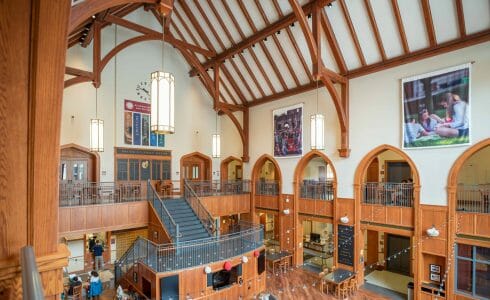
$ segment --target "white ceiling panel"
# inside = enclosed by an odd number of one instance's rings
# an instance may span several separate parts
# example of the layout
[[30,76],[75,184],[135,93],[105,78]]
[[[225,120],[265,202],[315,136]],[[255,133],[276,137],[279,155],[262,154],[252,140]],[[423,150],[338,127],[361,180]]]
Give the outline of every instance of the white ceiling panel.
[[[226,85],[226,88],[222,87],[224,88],[221,89],[225,94],[227,89],[230,93],[226,93],[230,96],[231,103],[234,103],[231,98],[235,99],[235,102],[236,100],[239,105],[240,103],[240,99],[230,83],[227,77],[223,75],[221,77],[223,81],[224,85]],[[223,74],[223,70],[219,70],[221,71],[221,74]]]
[[357,56],[356,48],[351,35],[343,14],[339,3],[335,3],[330,7],[326,7],[325,10],[332,26],[337,40],[345,61],[346,65],[349,70],[357,68],[361,66],[358,55]]
[[457,15],[454,0],[430,0],[430,7],[435,30],[436,40],[438,44],[449,41],[455,39],[459,37]]
[[[227,0],[227,1],[223,3],[227,3],[230,9],[233,14],[233,16],[239,25],[241,30],[245,36],[246,37],[250,36],[254,33],[247,20],[241,10],[236,0]],[[261,18],[260,16],[256,21],[254,18],[254,22],[256,23],[260,22]],[[234,24],[229,22],[230,26],[234,26]],[[258,24],[262,24],[264,23],[260,23]]]
[[244,83],[240,78],[237,72],[239,72],[243,75],[244,71],[246,72],[246,70],[240,70],[241,69],[236,70],[233,66],[230,61],[230,59],[234,61],[236,65],[236,62],[239,60],[236,56],[235,58],[231,58],[227,60],[226,60],[225,64],[224,64],[236,83],[245,99],[249,101],[253,99],[252,93],[251,95]]
[[[178,10],[180,16],[181,16],[182,20],[187,26],[190,30],[195,39],[197,40],[198,44],[197,46],[207,49],[204,42],[203,41],[197,32],[182,8],[181,9],[180,4],[175,8]],[[180,28],[182,33],[190,35],[181,23],[179,27]],[[192,41],[194,40],[189,37],[190,38],[186,37],[186,40],[190,43],[195,43]],[[173,21],[177,20],[180,21],[180,20],[177,16],[173,16],[172,19]],[[176,2],[177,6],[178,2]]]
[[[190,2],[186,2],[190,9],[193,13],[195,17],[196,21],[200,26],[208,39],[218,53],[224,50],[220,45],[218,41],[210,28],[198,9],[194,4],[194,2],[188,1]],[[213,24],[210,18],[206,15],[210,21],[211,24]],[[216,27],[218,26],[213,26]],[[211,50],[213,49],[208,49]]]
[[277,35],[278,40],[283,48],[286,55],[300,83],[301,84],[305,84],[309,82],[308,76],[294,47],[286,31],[287,30],[282,30],[280,34]]
[[283,90],[283,88],[275,72],[264,53],[261,46],[257,45],[253,48],[258,60],[261,64],[265,71],[269,77],[269,79],[276,92],[279,92]]
[[357,0],[355,1],[346,1],[347,6],[355,29],[356,30],[360,45],[364,55],[367,64],[377,63],[375,62],[381,61],[381,55],[378,48],[373,30],[372,29],[365,5],[362,0]]
[[297,22],[294,27],[289,27],[291,30],[292,34],[297,42],[298,46],[299,49],[305,60],[308,65],[311,73],[312,71],[312,65],[311,56],[303,32]]
[[[321,46],[321,52],[322,60],[326,68],[333,71],[338,72],[339,72],[339,68],[335,59],[332,51],[329,44],[324,31],[322,31]],[[311,61],[307,61],[307,65],[311,65]]]
[[470,34],[485,30],[490,28],[490,0],[463,0],[463,8],[465,20],[466,29],[466,33]]
[[[262,96],[259,91],[259,90],[256,85],[247,69],[242,62],[242,61],[238,56],[240,55],[236,55],[234,61],[245,80],[248,84],[255,98],[261,98]],[[237,81],[242,79],[234,77]],[[247,64],[248,66],[248,62],[246,62]]]
[[296,85],[294,81],[287,65],[277,47],[272,37],[269,37],[267,41],[263,43],[266,45],[266,46],[279,71],[280,74],[285,82],[288,89],[295,87],[296,87]]
[[237,41],[241,41],[242,39],[236,27],[232,21],[229,15],[223,6],[223,4],[219,1],[210,1],[214,6],[219,15],[219,16],[223,21],[223,23],[227,25],[228,30],[232,36],[234,41],[237,42]]
[[403,54],[403,47],[401,42],[399,33],[394,14],[393,13],[391,2],[390,0],[371,0],[371,4],[373,8],[374,15],[377,23],[386,54],[387,58],[395,57]]
[[[429,46],[429,42],[426,29],[422,6],[420,1],[408,0],[398,0],[398,3],[403,24],[407,39],[408,46],[410,51],[414,51],[419,50],[425,48]],[[437,31],[436,34],[437,37]]]
[[[272,94],[272,92],[263,75],[259,68],[255,62],[250,51],[246,50],[242,55],[246,60],[253,73],[254,78],[255,77],[262,88],[265,94],[268,95]],[[263,71],[267,72],[266,70]]]

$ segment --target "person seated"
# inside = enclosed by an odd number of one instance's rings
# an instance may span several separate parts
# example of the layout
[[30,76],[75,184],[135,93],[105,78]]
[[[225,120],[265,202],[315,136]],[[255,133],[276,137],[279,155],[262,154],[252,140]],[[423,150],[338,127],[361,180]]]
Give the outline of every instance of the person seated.
[[408,118],[406,121],[405,126],[405,130],[404,141],[406,146],[409,145],[414,142],[419,138],[423,136],[427,136],[430,134],[413,118]]
[[77,276],[75,275],[71,275],[69,278],[69,285],[68,294],[69,296],[73,296],[73,291],[74,287],[82,285],[81,279]]
[[89,284],[90,284],[88,293],[88,297],[92,297],[94,299],[99,299],[99,297],[102,293],[103,288],[102,285],[98,272],[94,271],[90,272]]

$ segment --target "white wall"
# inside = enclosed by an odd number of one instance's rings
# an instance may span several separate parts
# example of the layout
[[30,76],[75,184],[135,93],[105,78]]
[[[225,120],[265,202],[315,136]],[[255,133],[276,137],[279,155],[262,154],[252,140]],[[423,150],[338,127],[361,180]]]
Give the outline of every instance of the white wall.
[[[102,73],[98,107],[99,115],[105,122],[104,133],[104,142],[105,150],[101,155],[101,181],[114,181],[114,147],[132,147],[124,144],[123,123],[124,99],[140,101],[136,93],[136,86],[139,82],[149,80],[150,72],[161,69],[161,41],[149,41],[136,44],[125,49],[117,55],[117,93],[114,101],[114,58],[109,62]],[[172,150],[172,179],[179,179],[178,173],[182,155],[195,151],[199,151],[210,156],[212,151],[211,137],[215,130],[215,113],[212,107],[212,99],[197,77],[190,78],[188,74],[190,67],[178,50],[167,44],[165,50],[165,70],[173,73],[175,80],[175,134],[165,136],[165,148],[156,148]],[[64,89],[61,137],[61,144],[73,143],[89,147],[89,120],[95,116],[95,89],[91,83],[83,83]],[[220,116],[218,126],[232,128],[223,134],[223,140],[236,140],[240,143],[222,143],[222,157],[230,155],[241,156],[241,142],[238,134],[233,125],[226,116]],[[85,49],[77,45],[68,50],[67,65],[89,71],[92,67],[92,50],[91,45]],[[140,9],[127,16],[129,20],[160,31],[160,27],[151,14]],[[114,47],[114,36],[115,26],[109,26],[102,31],[102,57]],[[118,43],[138,35],[119,26],[117,30],[117,39]],[[219,179],[219,160],[213,158],[213,179]],[[150,148],[152,147],[133,146],[137,148]]]
[[[353,182],[356,169],[362,158],[372,149],[382,144],[388,144],[401,148],[401,79],[407,77],[474,61],[471,77],[471,88],[472,142],[475,143],[490,136],[490,100],[490,86],[488,82],[490,66],[490,43],[481,44],[361,77],[350,81],[350,142],[351,154],[349,158],[339,158],[337,150],[340,145],[340,132],[335,109],[324,87],[320,92],[320,110],[326,117],[326,148],[325,153],[332,161],[338,177],[338,197],[353,198]],[[250,171],[258,157],[265,153],[273,154],[272,110],[303,102],[304,106],[304,151],[308,152],[310,147],[309,116],[316,111],[316,91],[311,91],[251,108],[250,137],[250,164],[245,164],[245,178],[250,177]],[[406,150],[407,155],[412,158],[418,169],[421,181],[421,202],[427,204],[446,205],[446,191],[448,172],[457,158],[469,146],[460,146],[440,149]],[[293,193],[293,173],[299,158],[278,158],[283,178],[283,193]]]

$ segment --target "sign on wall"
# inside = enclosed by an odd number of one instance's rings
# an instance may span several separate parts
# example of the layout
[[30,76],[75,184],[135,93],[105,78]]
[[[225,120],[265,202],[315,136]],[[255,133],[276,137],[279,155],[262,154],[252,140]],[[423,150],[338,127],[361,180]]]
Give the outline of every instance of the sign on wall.
[[351,226],[349,226],[338,224],[338,263],[350,266],[354,266],[354,228]]
[[402,84],[402,102],[404,122],[403,127],[403,149],[411,149],[433,147],[441,147],[470,144],[470,73],[471,63],[438,71],[403,79]]
[[160,134],[156,134],[150,131],[150,125],[151,105],[148,103],[140,102],[129,100],[125,100],[124,105],[124,143],[128,145],[146,146],[165,147],[165,136]]
[[303,153],[302,149],[303,137],[302,133],[303,131],[303,104],[297,104],[289,107],[278,109],[273,111],[273,121],[274,143],[274,157],[292,157],[301,156]]

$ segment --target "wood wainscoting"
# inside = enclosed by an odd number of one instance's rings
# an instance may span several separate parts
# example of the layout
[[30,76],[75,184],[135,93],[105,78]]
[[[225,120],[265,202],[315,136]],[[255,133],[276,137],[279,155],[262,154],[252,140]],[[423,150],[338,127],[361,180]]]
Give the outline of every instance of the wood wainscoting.
[[74,234],[87,233],[101,231],[111,231],[148,226],[148,201],[138,201],[140,202],[119,203],[115,204],[82,206],[70,207],[59,207],[59,236],[64,236]]
[[390,206],[371,204],[361,204],[361,221],[366,222],[373,222],[373,223],[414,228],[414,208],[408,207],[394,206]]
[[254,195],[255,203],[255,207],[257,208],[261,208],[273,210],[278,210],[279,208],[279,196],[277,195]]
[[457,234],[467,235],[472,236],[479,237],[483,237],[487,238],[490,237],[490,214],[461,212],[456,212],[456,222]]
[[250,213],[250,206],[251,198],[250,193],[245,194],[235,195],[224,195],[216,196],[200,197],[203,204],[213,217],[234,215],[235,214]]
[[299,213],[305,214],[312,215],[326,216],[333,217],[333,201],[320,200],[305,198],[300,198],[299,201]]

